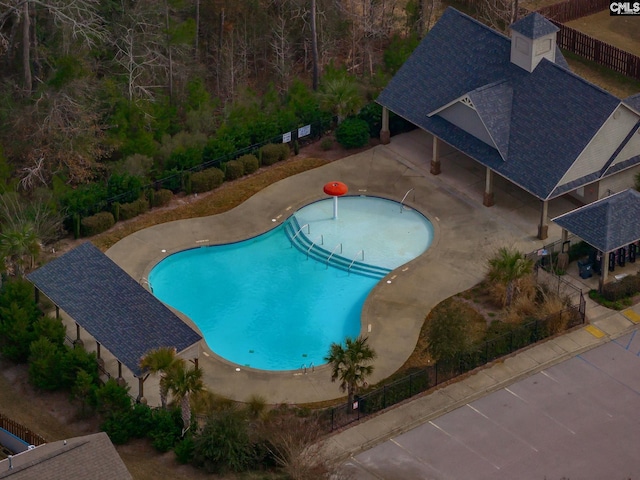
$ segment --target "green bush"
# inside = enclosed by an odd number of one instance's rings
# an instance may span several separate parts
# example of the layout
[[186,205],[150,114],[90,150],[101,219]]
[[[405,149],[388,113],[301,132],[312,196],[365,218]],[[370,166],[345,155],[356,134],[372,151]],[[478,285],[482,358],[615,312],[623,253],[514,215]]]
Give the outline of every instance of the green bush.
[[135,217],[149,210],[149,202],[144,196],[133,202],[122,204],[120,206],[120,211],[119,220],[127,220]]
[[640,191],[640,171],[639,173],[635,175],[634,180],[635,178],[635,189],[639,191]]
[[182,440],[174,446],[174,452],[176,456],[177,461],[182,464],[187,464],[191,462],[193,458],[194,446],[194,442],[192,436],[188,435]]
[[388,72],[394,75],[406,61],[418,45],[420,41],[416,35],[411,35],[407,37],[402,37],[398,35],[394,35],[389,45],[385,50],[383,54],[383,58],[385,66]]
[[103,232],[112,227],[115,223],[115,218],[111,212],[100,212],[96,214],[82,219],[81,222],[81,234],[84,236],[92,236]]
[[111,378],[96,391],[96,397],[98,412],[108,417],[112,417],[123,413],[127,413],[131,409],[132,401],[128,394],[129,388],[128,386],[120,386],[115,379]]
[[214,189],[220,186],[224,180],[224,172],[216,167],[210,168],[200,172],[194,173],[191,177],[192,193],[203,193]]
[[372,138],[378,138],[382,127],[382,106],[376,102],[371,102],[363,107],[356,117],[367,122],[369,130],[369,136]]
[[90,376],[94,385],[99,386],[99,375],[97,357],[94,352],[88,352],[82,347],[77,345],[72,348],[64,347],[64,355],[60,364],[58,374],[61,378],[61,385],[65,388],[71,388],[74,384],[79,371],[83,371]]
[[113,199],[114,197],[118,197],[118,202],[121,203],[133,202],[142,194],[142,180],[138,177],[125,173],[121,174],[112,174],[107,183],[107,194],[109,199]]
[[229,181],[237,179],[244,175],[244,166],[242,162],[238,160],[233,160],[225,163],[225,180]]
[[131,433],[134,428],[132,423],[133,419],[129,412],[117,412],[108,416],[101,426],[101,428],[109,437],[112,443],[118,445],[124,444],[128,442],[132,436]]
[[468,317],[466,309],[462,308],[456,301],[450,299],[441,303],[434,308],[427,319],[427,325],[426,330],[428,341],[428,345],[427,349],[432,358],[438,361],[449,361],[460,356],[471,349],[473,342],[469,334],[471,325],[471,321]]
[[254,155],[248,154],[242,156],[237,159],[239,161],[243,164],[245,174],[249,174],[253,173],[259,169],[260,164],[258,158]]
[[260,149],[261,154],[262,164],[267,166],[272,165],[280,161],[284,160],[288,158],[290,154],[290,150],[288,144],[268,144],[264,146]]
[[153,413],[153,426],[147,435],[151,438],[153,447],[160,452],[166,452],[173,448],[181,436],[182,430],[182,424],[181,411],[178,407],[168,410],[155,410]]
[[64,351],[45,337],[42,337],[31,343],[30,349],[28,374],[30,383],[37,388],[44,390],[56,390],[62,387],[63,380],[60,371],[64,356]]
[[168,204],[172,200],[173,196],[173,192],[168,189],[160,189],[156,191],[152,190],[149,191],[147,196],[151,207],[160,207]]
[[3,282],[0,297],[0,352],[4,358],[17,362],[26,362],[30,354],[30,343],[38,338],[36,327],[38,320],[42,315],[33,298],[33,286],[25,279],[16,279]]
[[326,137],[322,139],[320,146],[323,151],[327,151],[332,149],[333,147],[333,138],[329,137]]
[[611,302],[615,302],[636,295],[640,293],[640,275],[630,275],[619,280],[607,283],[603,286],[602,295],[605,299]]
[[344,120],[336,129],[336,139],[343,147],[348,149],[353,148],[359,148],[367,145],[370,137],[369,132],[369,126],[366,121],[358,118],[351,117]]

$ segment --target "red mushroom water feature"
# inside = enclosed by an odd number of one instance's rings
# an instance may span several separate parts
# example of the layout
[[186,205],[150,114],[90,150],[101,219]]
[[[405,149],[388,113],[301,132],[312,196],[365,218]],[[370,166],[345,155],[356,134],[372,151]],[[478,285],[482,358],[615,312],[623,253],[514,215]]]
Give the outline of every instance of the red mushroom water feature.
[[334,219],[338,217],[338,197],[344,195],[348,192],[348,188],[346,184],[337,181],[333,181],[326,184],[323,189],[327,195],[333,196],[334,200],[333,211],[333,217]]

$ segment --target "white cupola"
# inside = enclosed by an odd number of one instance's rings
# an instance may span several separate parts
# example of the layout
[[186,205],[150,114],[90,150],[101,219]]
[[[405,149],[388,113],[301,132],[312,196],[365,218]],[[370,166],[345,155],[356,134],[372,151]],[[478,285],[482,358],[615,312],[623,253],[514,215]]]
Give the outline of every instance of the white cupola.
[[555,63],[556,51],[556,36],[559,28],[544,17],[538,13],[534,12],[511,25],[511,62],[531,73],[544,57]]

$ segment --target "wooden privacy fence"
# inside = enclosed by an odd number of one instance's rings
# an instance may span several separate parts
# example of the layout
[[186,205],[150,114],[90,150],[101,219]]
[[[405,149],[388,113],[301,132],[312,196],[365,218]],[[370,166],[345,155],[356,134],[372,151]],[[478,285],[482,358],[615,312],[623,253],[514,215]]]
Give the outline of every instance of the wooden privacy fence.
[[23,425],[1,414],[0,415],[0,427],[26,442],[30,445],[34,445],[37,446],[46,443],[45,439],[41,436],[33,432]]
[[557,43],[560,48],[569,51],[629,77],[640,80],[640,57],[620,49],[616,47],[552,20],[555,25],[560,29],[557,36]]
[[610,0],[570,0],[540,8],[536,11],[547,18],[556,22],[565,23],[579,18],[597,13],[609,9]]

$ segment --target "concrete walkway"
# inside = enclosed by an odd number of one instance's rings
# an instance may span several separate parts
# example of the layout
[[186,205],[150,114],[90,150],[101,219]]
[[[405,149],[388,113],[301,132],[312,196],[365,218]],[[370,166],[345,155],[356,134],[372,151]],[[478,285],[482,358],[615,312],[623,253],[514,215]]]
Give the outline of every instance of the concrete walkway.
[[[412,352],[425,316],[439,302],[478,283],[484,277],[486,261],[500,246],[512,246],[527,252],[541,247],[543,243],[535,238],[539,213],[539,200],[500,179],[496,180],[496,206],[488,209],[481,204],[485,170],[454,150],[443,153],[441,175],[434,177],[428,173],[431,137],[425,133],[416,131],[392,138],[391,145],[381,146],[286,179],[263,190],[238,207],[221,215],[166,223],[137,232],[122,240],[107,251],[107,255],[138,281],[143,282],[154,265],[171,253],[205,244],[218,244],[238,241],[264,232],[283,222],[300,207],[324,197],[322,186],[329,181],[339,180],[349,184],[350,193],[379,196],[400,201],[409,190],[414,189],[404,202],[419,210],[433,222],[435,231],[433,244],[425,254],[392,272],[373,289],[364,306],[362,316],[362,333],[367,333],[378,357],[372,382],[382,380],[397,370]],[[322,366],[306,374],[302,371],[268,372],[239,367],[217,356],[203,342],[200,360],[206,385],[215,393],[243,402],[253,395],[260,395],[270,403],[307,403],[339,398],[344,396],[330,379],[329,367]],[[587,332],[578,331],[518,360],[533,369],[600,341]],[[360,433],[364,427],[359,426],[334,438],[335,455],[348,455],[356,443],[360,445],[378,441],[377,435]],[[570,201],[559,199],[550,203],[549,214],[552,218],[575,207]],[[630,322],[618,317],[602,329],[610,335],[627,328]],[[155,381],[151,376],[145,384],[145,394],[150,404],[158,403]],[[479,395],[491,387],[486,373],[474,376]],[[508,370],[495,374],[497,378],[505,377],[512,370],[520,375],[513,358],[503,363]],[[561,238],[559,226],[549,225],[550,240]],[[449,402],[451,398],[437,392],[429,402]],[[461,383],[453,397],[461,397],[470,385]],[[135,390],[137,382],[126,371],[124,376]],[[395,428],[405,428],[407,421],[403,420]],[[538,364],[532,363],[531,355],[539,357]],[[351,436],[359,441],[351,444],[346,438]],[[423,418],[410,413],[407,418]],[[556,343],[573,347],[555,347]],[[365,424],[383,421],[373,419]]]

